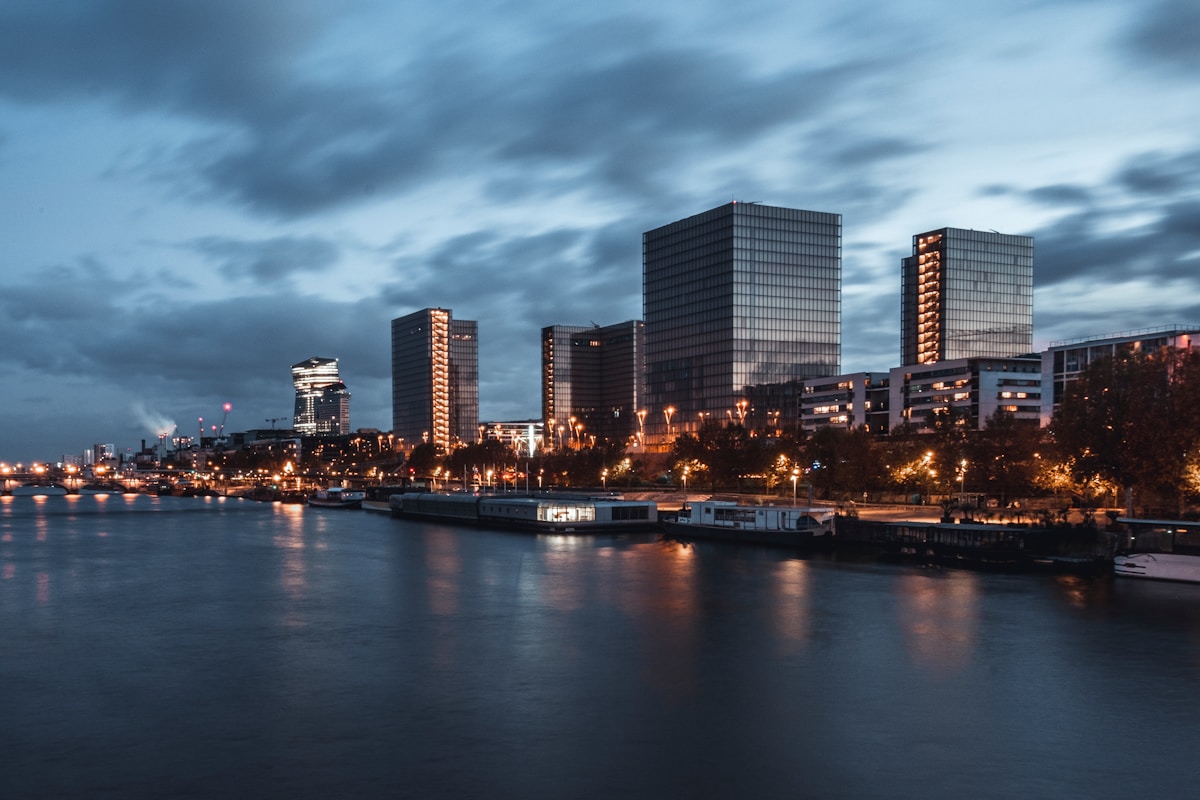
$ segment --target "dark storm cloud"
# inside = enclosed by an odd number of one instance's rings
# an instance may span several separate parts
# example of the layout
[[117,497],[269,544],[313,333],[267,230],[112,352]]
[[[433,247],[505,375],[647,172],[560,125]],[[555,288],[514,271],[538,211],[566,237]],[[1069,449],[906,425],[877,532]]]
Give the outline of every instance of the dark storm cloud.
[[[1200,293],[1200,262],[1195,255],[1200,249],[1200,159],[1200,151],[1168,154],[1158,152],[1135,155],[1116,171],[1109,186],[1050,185],[1022,191],[1009,187],[991,187],[993,191],[1023,196],[1041,206],[1067,212],[1034,232],[1036,257],[1035,286],[1040,289],[1087,275],[1101,282],[1115,282],[1138,278],[1185,279],[1196,280],[1196,290]],[[1137,202],[1131,206],[1127,194],[1111,192],[1112,185],[1134,193]]]
[[1035,203],[1054,207],[1073,206],[1086,206],[1092,202],[1092,191],[1084,187],[1066,184],[1057,184],[1048,186],[1039,187],[1027,193],[1027,197]]
[[859,168],[885,161],[917,155],[930,149],[930,144],[893,137],[860,137],[849,131],[830,132],[835,136],[836,143],[830,152],[832,162],[840,167]]
[[267,215],[300,216],[381,193],[401,192],[422,181],[469,172],[483,164],[498,170],[493,191],[526,193],[587,185],[639,195],[673,192],[674,165],[707,147],[741,148],[784,125],[801,125],[866,75],[868,65],[848,63],[822,69],[755,70],[748,59],[710,48],[671,44],[654,24],[631,18],[564,30],[502,58],[484,48],[436,49],[414,53],[388,76],[357,74],[350,80],[300,78],[300,65],[312,49],[317,22],[309,7],[231,3],[181,4],[127,1],[78,6],[70,13],[30,3],[0,13],[0,92],[27,102],[73,99],[85,94],[139,108],[179,111],[226,129],[179,146],[174,167],[158,163],[156,170],[195,192],[194,175],[201,174],[215,196],[232,198]]
[[174,108],[224,116],[232,107],[247,115],[269,101],[282,78],[287,63],[310,42],[317,29],[303,2],[289,3],[286,10],[263,4],[223,0],[195,3],[152,0],[109,0],[102,2],[60,4],[35,2],[6,3],[0,10],[0,93],[28,102],[39,103],[90,98],[114,98],[125,106]]
[[1147,196],[1170,196],[1180,192],[1200,189],[1200,150],[1177,154],[1153,153],[1142,154],[1133,159],[1117,174],[1116,179],[1119,184],[1130,191]]
[[495,230],[475,232],[447,239],[414,266],[408,256],[397,261],[396,270],[403,277],[383,289],[382,297],[401,313],[429,306],[451,307],[462,319],[500,311],[498,317],[529,330],[529,341],[535,341],[539,327],[555,323],[572,324],[583,314],[602,315],[607,307],[623,305],[640,307],[641,278],[640,234],[624,247],[626,260],[610,258],[610,252],[620,252],[614,237],[627,233],[629,224],[622,224],[614,234],[611,226],[588,230],[562,228],[527,236],[504,236]]
[[258,241],[251,241],[212,236],[195,240],[189,244],[192,249],[210,259],[225,276],[232,279],[248,279],[267,285],[274,285],[280,280],[301,272],[318,272],[336,264],[339,257],[339,248],[329,241],[312,236],[298,237],[279,237]]
[[1146,11],[1140,12],[1140,18],[1130,31],[1125,41],[1130,50],[1139,60],[1186,75],[1200,75],[1200,49],[1197,45],[1200,40],[1200,6],[1192,0],[1166,0],[1154,4]]
[[[355,303],[340,303],[281,291],[266,297],[237,298],[182,304],[139,293],[135,280],[121,285],[93,264],[52,270],[35,284],[11,284],[0,297],[0,339],[25,343],[5,352],[9,364],[24,370],[112,385],[135,396],[160,394],[189,398],[235,397],[248,399],[275,393],[286,399],[291,394],[289,366],[314,354],[342,358],[352,374],[375,380],[389,375],[388,309],[374,296]],[[45,278],[59,287],[53,292],[45,292]]]
[[512,67],[459,57],[425,60],[394,76],[389,85],[348,87],[330,93],[315,89],[297,93],[277,118],[246,128],[245,143],[212,155],[203,172],[216,188],[270,214],[303,215],[378,192],[403,191],[417,182],[477,169],[484,163],[500,172],[491,181],[489,196],[496,199],[591,186],[602,192],[614,190],[636,195],[666,192],[674,163],[705,146],[745,146],[780,125],[801,122],[856,78],[854,67],[756,76],[738,59],[706,51],[682,48],[658,53],[608,53],[591,64],[586,54],[546,54],[553,70],[544,61]]

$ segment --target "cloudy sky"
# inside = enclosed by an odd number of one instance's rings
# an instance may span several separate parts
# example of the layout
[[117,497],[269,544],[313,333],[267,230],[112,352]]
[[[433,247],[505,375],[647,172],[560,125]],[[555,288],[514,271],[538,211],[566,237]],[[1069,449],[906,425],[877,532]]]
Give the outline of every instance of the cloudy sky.
[[1035,343],[1200,319],[1200,5],[1191,0],[1012,0],[983,11],[949,0],[791,2],[780,0],[570,3],[520,0],[218,2],[9,0],[0,7],[0,369],[3,379],[0,460],[56,459],[102,441],[135,448],[170,425],[186,433],[220,421],[222,403],[232,403],[227,430],[267,427],[293,410],[289,366],[312,355],[337,357],[352,394],[352,426],[390,428],[389,319],[431,305],[479,322],[482,418],[529,418],[539,414],[539,329],[547,324],[606,324],[641,317],[641,232],[735,199],[839,213],[843,216],[843,369],[886,369],[899,363],[899,264],[915,233],[949,225],[1035,235]]

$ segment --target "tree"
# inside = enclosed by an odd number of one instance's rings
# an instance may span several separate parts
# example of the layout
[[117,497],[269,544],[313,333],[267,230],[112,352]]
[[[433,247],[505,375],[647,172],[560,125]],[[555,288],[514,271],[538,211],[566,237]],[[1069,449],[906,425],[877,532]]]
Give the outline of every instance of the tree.
[[879,485],[883,476],[877,445],[874,437],[862,427],[851,429],[829,426],[817,430],[804,448],[804,458],[810,483],[822,491],[822,496],[856,494]]
[[1045,444],[1044,433],[1034,422],[1018,420],[1013,414],[1000,410],[986,420],[984,430],[966,439],[963,448],[955,457],[955,475],[962,474],[961,491],[985,491],[1006,503],[1007,498],[1026,494],[1033,486],[1033,477],[1038,472],[1037,455]]
[[1132,515],[1134,490],[1163,493],[1178,497],[1184,489],[1187,459],[1200,443],[1200,412],[1196,408],[1196,398],[1200,396],[1200,352],[1165,349],[1151,354],[1127,353],[1093,362],[1067,389],[1061,405],[1052,422],[1052,433],[1066,455],[1073,457],[1081,475],[1095,474],[1111,480],[1126,490],[1126,512]]
[[411,475],[422,477],[430,474],[439,463],[440,457],[439,448],[431,442],[424,442],[413,448],[407,459],[407,465]]
[[736,484],[740,487],[740,478],[745,474],[766,472],[769,468],[772,455],[766,444],[764,437],[751,436],[749,431],[740,423],[723,423],[713,420],[705,421],[698,434],[683,434],[676,439],[673,448],[675,460],[688,462],[690,471],[702,471],[705,467],[715,492],[717,485],[731,486]]

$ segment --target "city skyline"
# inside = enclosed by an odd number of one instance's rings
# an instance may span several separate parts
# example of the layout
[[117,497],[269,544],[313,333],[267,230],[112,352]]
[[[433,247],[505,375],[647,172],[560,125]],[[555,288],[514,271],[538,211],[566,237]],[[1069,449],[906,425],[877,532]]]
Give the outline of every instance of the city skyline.
[[945,1],[895,8],[873,3],[702,3],[572,9],[535,3],[501,11],[472,2],[419,10],[368,3],[274,7],[216,2],[193,8],[127,1],[68,7],[23,3],[0,9],[0,151],[4,292],[0,294],[0,355],[6,379],[0,458],[47,459],[105,441],[122,451],[175,426],[183,433],[231,405],[227,430],[266,427],[292,410],[288,366],[316,352],[336,357],[354,396],[354,427],[388,428],[391,415],[389,320],[436,305],[479,323],[480,416],[485,419],[535,418],[539,412],[540,331],[544,326],[641,318],[641,233],[733,200],[829,212],[843,217],[842,371],[887,370],[900,360],[900,260],[911,253],[912,233],[953,227],[1034,237],[1034,350],[1053,341],[1200,320],[1200,57],[1200,9],[1184,2],[1040,2],[969,13]]

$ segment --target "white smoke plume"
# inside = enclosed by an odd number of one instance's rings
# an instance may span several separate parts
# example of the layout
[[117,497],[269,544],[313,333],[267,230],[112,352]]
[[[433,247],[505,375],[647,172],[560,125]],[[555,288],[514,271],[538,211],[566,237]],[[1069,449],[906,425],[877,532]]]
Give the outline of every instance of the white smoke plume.
[[176,423],[168,417],[156,411],[148,409],[143,403],[138,403],[133,407],[133,412],[139,423],[151,434],[155,437],[168,436],[172,434],[176,427]]

